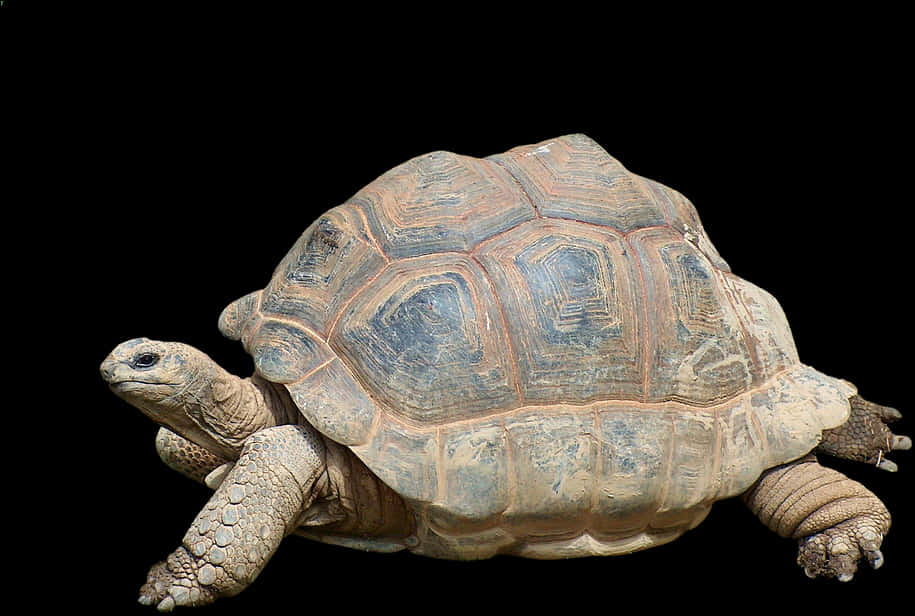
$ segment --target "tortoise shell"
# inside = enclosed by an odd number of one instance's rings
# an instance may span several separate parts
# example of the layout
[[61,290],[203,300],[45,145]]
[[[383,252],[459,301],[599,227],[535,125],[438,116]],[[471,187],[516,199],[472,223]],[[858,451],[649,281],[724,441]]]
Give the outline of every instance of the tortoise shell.
[[286,386],[307,421],[331,439],[347,446],[418,511],[427,554],[486,556],[524,536],[550,537],[550,541],[525,541],[516,553],[547,557],[630,551],[672,539],[702,519],[713,501],[745,491],[764,469],[804,455],[817,444],[821,431],[847,419],[853,387],[800,364],[783,311],[771,295],[734,275],[708,239],[692,204],[678,192],[631,173],[587,136],[570,135],[481,159],[441,151],[419,156],[389,171],[311,225],[278,266],[268,286],[229,305],[219,321],[224,335],[242,340],[263,377]]

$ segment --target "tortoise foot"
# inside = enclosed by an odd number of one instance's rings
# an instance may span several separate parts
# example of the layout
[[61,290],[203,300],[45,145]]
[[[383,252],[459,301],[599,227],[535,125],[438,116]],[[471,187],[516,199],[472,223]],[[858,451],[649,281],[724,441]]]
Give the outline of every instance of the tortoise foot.
[[201,584],[201,576],[205,577],[205,572],[198,571],[197,561],[182,547],[177,550],[165,561],[157,563],[151,567],[146,582],[140,589],[139,603],[149,606],[155,605],[160,612],[169,612],[177,606],[190,606],[210,603],[216,599],[215,595]]
[[880,548],[883,538],[881,521],[867,516],[858,516],[819,533],[799,540],[798,565],[802,567],[808,577],[833,577],[843,582],[850,581],[856,572],[858,561],[864,558],[873,569],[878,569],[884,564],[884,558]]
[[837,428],[825,431],[818,451],[837,457],[872,464],[884,470],[893,472],[898,469],[897,465],[885,456],[890,452],[896,450],[908,450],[913,446],[910,437],[894,435],[887,425],[902,418],[901,413],[892,408],[872,403],[857,395],[850,399],[851,407],[851,414],[847,422]]

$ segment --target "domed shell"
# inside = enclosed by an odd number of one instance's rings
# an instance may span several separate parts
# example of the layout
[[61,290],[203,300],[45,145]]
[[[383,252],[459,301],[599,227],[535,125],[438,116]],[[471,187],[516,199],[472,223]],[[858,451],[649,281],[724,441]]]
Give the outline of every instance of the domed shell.
[[[587,136],[569,135],[480,160],[443,151],[423,155],[392,169],[313,223],[279,265],[267,287],[230,304],[219,321],[224,334],[243,341],[263,377],[286,385],[308,421],[330,438],[349,446],[380,478],[422,509],[425,523],[441,539],[473,529],[475,546],[509,544],[521,533],[567,534],[573,552],[584,529],[602,545],[588,553],[628,551],[667,539],[671,532],[697,523],[712,501],[744,491],[765,468],[799,457],[815,446],[822,430],[844,422],[853,387],[801,364],[780,306],[771,295],[734,275],[710,242],[691,203],[678,192],[629,172]],[[582,528],[551,531],[557,516]],[[526,544],[527,555],[538,556],[536,544]]]

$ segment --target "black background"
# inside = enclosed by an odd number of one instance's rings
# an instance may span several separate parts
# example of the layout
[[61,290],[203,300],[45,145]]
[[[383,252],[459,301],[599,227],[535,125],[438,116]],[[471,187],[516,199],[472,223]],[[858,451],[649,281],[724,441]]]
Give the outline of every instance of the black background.
[[[808,41],[807,33],[774,22],[758,36],[737,29],[694,57],[694,37],[674,38],[651,63],[640,64],[666,35],[640,29],[633,44],[614,47],[606,34],[583,28],[590,16],[516,37],[494,26],[457,38],[429,28],[374,38],[363,46],[344,28],[315,43],[325,24],[313,22],[293,33],[264,18],[249,26],[244,14],[227,25],[198,21],[187,32],[171,21],[141,32],[125,21],[113,40],[88,37],[45,60],[44,73],[26,75],[22,109],[5,117],[26,136],[8,174],[27,190],[12,202],[24,217],[7,232],[27,239],[10,268],[13,309],[29,317],[8,322],[29,357],[32,401],[16,440],[33,447],[36,437],[51,470],[22,472],[28,491],[23,537],[32,547],[24,578],[40,583],[31,600],[92,608],[92,613],[146,613],[133,603],[148,566],[174,549],[209,492],[161,465],[152,446],[157,427],[108,392],[97,373],[99,362],[121,340],[141,336],[193,343],[233,372],[247,375],[253,366],[238,344],[221,338],[215,322],[225,304],[267,282],[275,265],[317,214],[345,200],[388,168],[436,148],[480,157],[572,132],[587,133],[631,170],[682,191],[696,206],[709,236],[735,273],[774,293],[788,315],[803,362],[855,383],[865,397],[907,411],[911,384],[910,275],[911,99],[903,86],[910,76],[892,34],[880,36],[891,17],[863,25],[877,43],[850,36]],[[394,606],[403,611],[520,612],[618,609],[628,597],[654,610],[892,608],[908,590],[913,572],[913,459],[906,453],[893,456],[902,469],[895,476],[859,465],[835,464],[876,491],[894,514],[895,526],[884,542],[885,568],[861,571],[851,584],[807,579],[795,565],[795,545],[770,533],[738,502],[719,502],[704,523],[674,543],[630,556],[543,562],[504,557],[473,563],[438,561],[407,554],[371,555],[290,537],[249,590],[199,613],[223,614],[341,609],[357,613]],[[897,433],[913,433],[910,420],[898,423]]]

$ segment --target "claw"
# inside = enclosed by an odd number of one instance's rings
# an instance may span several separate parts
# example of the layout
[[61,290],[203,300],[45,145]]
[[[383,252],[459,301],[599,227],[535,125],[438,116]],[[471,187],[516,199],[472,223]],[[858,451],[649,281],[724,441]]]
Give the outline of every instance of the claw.
[[841,582],[851,581],[858,570],[858,560],[866,560],[872,569],[879,569],[884,563],[884,557],[880,549],[885,528],[866,518],[861,519],[851,518],[818,534],[807,537],[799,542],[798,563],[804,570],[807,577],[832,577]]
[[882,418],[888,422],[892,422],[900,420],[903,416],[901,412],[896,409],[891,407],[886,407],[884,406],[880,408]]
[[882,470],[890,472],[898,472],[898,465],[891,461],[880,456],[877,467]]
[[869,554],[868,555],[868,560],[871,567],[876,570],[883,566],[884,562],[884,558],[880,550],[876,550]]
[[169,595],[158,604],[157,609],[160,612],[171,612],[174,608],[176,604],[174,599]]
[[[890,451],[909,450],[912,446],[912,440],[907,436],[900,436],[892,435],[892,440],[888,436],[887,444]],[[893,472],[898,471],[898,466],[893,462],[883,457],[883,451],[879,450],[875,465],[882,470]]]

